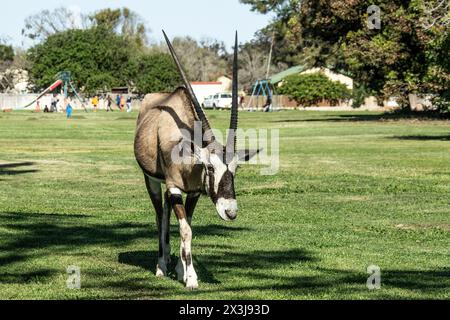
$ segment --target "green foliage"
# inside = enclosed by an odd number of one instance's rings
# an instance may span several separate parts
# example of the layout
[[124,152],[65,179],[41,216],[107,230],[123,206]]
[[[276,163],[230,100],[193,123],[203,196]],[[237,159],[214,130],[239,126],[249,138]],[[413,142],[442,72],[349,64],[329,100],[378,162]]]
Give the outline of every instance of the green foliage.
[[352,93],[343,83],[332,81],[322,73],[315,73],[313,74],[293,75],[286,78],[282,86],[279,91],[279,93],[284,94],[295,100],[300,104],[306,106],[310,106],[315,105],[324,100],[328,100],[332,103],[338,103],[343,100],[350,100]]
[[135,84],[138,91],[143,93],[154,92],[159,92],[170,91],[174,89],[179,85],[181,80],[172,59],[169,55],[162,53],[153,53],[155,54],[141,55],[139,56],[136,62],[136,71]]
[[[28,53],[28,58],[32,62],[31,73],[32,79],[38,90],[46,87],[53,81],[56,74],[63,70],[68,70],[72,72],[74,83],[77,87],[81,88],[85,87],[87,91],[94,91],[101,88],[106,85],[110,87],[116,85],[127,86],[130,82],[130,76],[128,68],[129,62],[133,57],[133,50],[131,44],[126,41],[121,37],[104,28],[98,27],[86,30],[71,30],[53,35],[49,37],[42,43],[30,49]],[[94,86],[88,88],[88,83]]]
[[364,103],[366,98],[370,96],[371,94],[365,86],[355,84],[355,86],[353,90],[352,101],[352,106],[353,108],[357,108],[361,107]]
[[108,29],[114,30],[114,29],[118,28],[120,21],[122,13],[121,14],[121,9],[113,9],[107,8],[97,12],[92,15],[91,15],[90,19],[96,22],[98,26],[102,26]]
[[[449,56],[450,26],[448,22],[450,8],[438,0],[415,0],[411,1],[395,0],[337,0],[333,1],[321,0],[303,0],[299,6],[299,0],[241,0],[241,2],[251,5],[253,10],[263,13],[275,13],[275,20],[258,34],[263,44],[274,30],[276,34],[276,58],[291,64],[325,66],[340,72],[345,72],[370,91],[383,98],[394,96],[403,107],[409,107],[408,93],[433,94],[444,104],[450,104],[449,95],[450,82]],[[370,5],[377,5],[381,10],[381,29],[369,29],[367,24],[369,16],[367,10]]]
[[97,91],[102,91],[106,92],[110,91],[113,87],[119,86],[119,83],[116,78],[114,78],[111,74],[107,73],[102,73],[100,74],[95,74],[89,77],[86,82],[85,87],[85,92],[92,93],[93,93]]
[[13,46],[11,46],[0,44],[0,62],[10,62],[14,60],[14,51],[12,47]]
[[83,91],[89,93],[108,90],[116,86],[136,86],[139,93],[153,92],[173,88],[178,82],[178,75],[169,56],[161,53],[145,55],[140,51],[133,40],[129,40],[124,36],[115,34],[113,30],[105,27],[95,27],[85,30],[71,30],[50,36],[42,43],[30,49],[28,53],[28,58],[32,63],[30,73],[37,90],[42,90],[53,82],[56,74],[63,70],[71,71],[75,85]]

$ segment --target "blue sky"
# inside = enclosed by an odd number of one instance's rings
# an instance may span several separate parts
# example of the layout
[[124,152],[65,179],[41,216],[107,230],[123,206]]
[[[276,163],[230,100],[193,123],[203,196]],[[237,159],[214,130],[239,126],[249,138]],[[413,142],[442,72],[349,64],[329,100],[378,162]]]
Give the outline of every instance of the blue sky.
[[21,31],[24,25],[24,19],[28,16],[38,12],[43,9],[50,9],[63,6],[79,10],[84,13],[88,13],[106,7],[114,8],[126,6],[140,14],[146,21],[151,31],[149,35],[151,41],[162,41],[161,29],[165,29],[170,37],[188,35],[198,39],[205,37],[215,38],[225,42],[230,49],[233,42],[234,30],[238,30],[241,42],[252,39],[255,32],[269,23],[270,16],[261,15],[250,11],[250,7],[242,4],[237,0],[112,0],[70,0],[66,1],[58,0],[45,0],[39,1],[23,0],[2,1],[0,24],[0,38],[6,38],[16,46],[21,46],[23,42]]

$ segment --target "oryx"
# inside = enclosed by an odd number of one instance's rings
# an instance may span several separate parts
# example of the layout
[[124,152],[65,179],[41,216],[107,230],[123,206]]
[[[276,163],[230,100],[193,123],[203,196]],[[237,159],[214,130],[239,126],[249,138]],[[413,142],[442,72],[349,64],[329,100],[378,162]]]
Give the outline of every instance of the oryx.
[[[230,130],[226,147],[221,145],[214,136],[207,118],[196,97],[169,39],[163,31],[168,46],[185,86],[180,88],[169,94],[147,95],[143,102],[138,121],[135,142],[135,156],[144,173],[147,189],[156,212],[159,237],[159,258],[156,272],[156,276],[165,276],[170,258],[170,242],[169,238],[170,214],[173,209],[179,222],[181,239],[180,260],[176,269],[179,280],[186,284],[187,288],[194,289],[198,287],[197,273],[194,269],[191,250],[192,231],[191,226],[192,218],[196,205],[201,194],[207,194],[213,202],[219,215],[224,221],[236,220],[238,210],[234,182],[239,160],[247,161],[255,155],[258,151],[236,151],[236,132],[238,125],[238,41],[236,32],[233,72],[233,85]],[[193,133],[195,126],[200,123],[203,142],[188,143],[191,152],[188,161],[175,161],[173,155],[182,141],[186,141],[185,132]],[[161,187],[162,183],[166,185],[164,202]],[[182,193],[187,194],[186,203],[183,203]]]

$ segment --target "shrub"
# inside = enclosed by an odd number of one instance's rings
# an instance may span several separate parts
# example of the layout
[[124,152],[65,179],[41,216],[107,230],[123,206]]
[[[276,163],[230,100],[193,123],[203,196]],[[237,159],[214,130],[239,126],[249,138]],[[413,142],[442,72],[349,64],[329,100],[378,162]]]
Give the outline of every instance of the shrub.
[[333,104],[337,104],[342,101],[351,99],[352,95],[352,91],[347,88],[343,83],[332,81],[322,73],[317,73],[313,74],[293,75],[286,78],[279,92],[288,96],[301,105],[308,106],[316,105],[323,100],[327,100]]

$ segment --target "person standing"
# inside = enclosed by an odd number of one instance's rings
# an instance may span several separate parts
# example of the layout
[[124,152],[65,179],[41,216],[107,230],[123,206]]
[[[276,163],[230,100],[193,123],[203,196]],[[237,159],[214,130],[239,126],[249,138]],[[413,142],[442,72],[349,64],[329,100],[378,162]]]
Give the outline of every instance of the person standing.
[[116,103],[119,110],[122,108],[120,108],[121,96],[119,94],[116,96]]
[[243,109],[244,107],[245,96],[242,94],[241,96],[240,94],[239,103],[239,108]]
[[94,112],[98,112],[97,111],[99,100],[98,96],[95,96],[92,100],[91,102],[94,108]]
[[69,104],[71,103],[68,103],[66,109],[67,119],[70,119],[71,118],[73,109],[71,105]]
[[121,111],[125,111],[126,100],[125,96],[121,96],[120,103],[120,107]]
[[36,113],[40,113],[41,112],[40,101],[38,100],[36,104],[36,108],[35,111]]
[[132,100],[131,96],[128,96],[126,103],[127,105],[127,113],[133,112],[132,111]]
[[108,94],[107,101],[107,112],[111,111],[112,113],[113,111],[112,105],[113,101],[113,100],[111,96],[109,95]]
[[266,112],[271,112],[272,110],[272,94],[273,93],[269,92],[265,106],[263,107],[263,111]]
[[50,112],[57,112],[57,104],[59,100],[55,97],[58,97],[54,93],[51,99],[51,107]]

